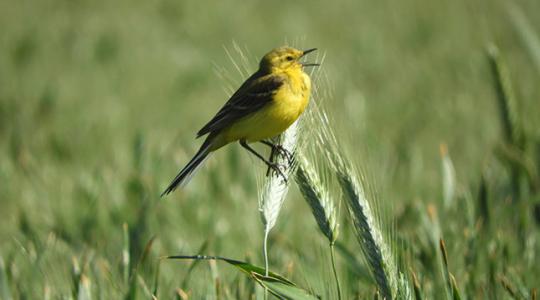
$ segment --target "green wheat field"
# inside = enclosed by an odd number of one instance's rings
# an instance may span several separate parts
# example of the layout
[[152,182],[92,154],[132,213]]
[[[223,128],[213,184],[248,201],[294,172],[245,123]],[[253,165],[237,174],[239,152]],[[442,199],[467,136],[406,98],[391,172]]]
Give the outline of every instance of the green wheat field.
[[[540,288],[540,2],[531,0],[505,1],[474,0],[440,1],[174,1],[0,0],[0,299],[513,299],[536,299]],[[318,54],[310,57],[323,65],[312,70],[315,91],[309,108],[296,128],[296,163],[288,168],[288,185],[266,175],[265,166],[235,143],[214,154],[186,187],[160,199],[159,194],[202,144],[194,134],[209,120],[270,49],[286,44],[303,49],[318,47]]]

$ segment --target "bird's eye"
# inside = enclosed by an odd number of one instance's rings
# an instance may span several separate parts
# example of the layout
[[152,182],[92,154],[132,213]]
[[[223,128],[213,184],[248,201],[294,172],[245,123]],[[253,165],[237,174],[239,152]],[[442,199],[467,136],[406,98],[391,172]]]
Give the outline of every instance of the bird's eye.
[[293,59],[293,57],[291,56],[287,56],[286,59],[288,61],[292,61]]

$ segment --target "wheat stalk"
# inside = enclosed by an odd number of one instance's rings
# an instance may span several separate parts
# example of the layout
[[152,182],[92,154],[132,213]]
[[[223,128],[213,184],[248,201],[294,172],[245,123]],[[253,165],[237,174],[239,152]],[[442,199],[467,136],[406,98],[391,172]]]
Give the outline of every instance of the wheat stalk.
[[358,178],[354,173],[349,170],[337,170],[337,176],[343,191],[348,206],[349,212],[355,228],[355,233],[370,267],[370,269],[379,287],[382,296],[386,299],[392,299],[392,295],[396,295],[397,285],[397,273],[391,251],[387,245],[376,219],[363,187]]
[[[264,240],[263,251],[264,255],[266,272],[268,272],[268,258],[267,245],[269,232],[274,227],[287,194],[289,186],[289,178],[295,168],[295,164],[289,164],[286,157],[280,155],[276,155],[276,163],[283,166],[283,174],[287,180],[286,180],[277,174],[273,174],[269,179],[265,181],[262,191],[259,195],[259,209],[264,227]],[[296,121],[277,139],[281,146],[294,156],[296,150],[296,146],[299,120]]]
[[330,188],[328,183],[321,179],[319,174],[324,171],[320,171],[318,175],[314,168],[304,155],[299,155],[298,160],[298,167],[296,173],[296,182],[300,190],[310,207],[320,230],[327,238],[330,244],[333,245],[337,238],[339,226],[337,214],[337,208],[330,194]]
[[[318,121],[320,129],[316,136],[319,144],[324,145],[325,152],[323,152],[338,181],[348,208],[349,214],[353,222],[356,236],[383,298],[390,299],[394,296],[398,295],[398,287],[407,286],[400,283],[404,281],[401,274],[397,270],[394,257],[390,247],[385,239],[376,215],[365,191],[364,183],[350,165],[344,155],[331,128],[333,128],[326,113],[321,109],[315,110],[314,118]],[[399,292],[399,295],[409,294],[408,289]]]
[[[298,165],[296,173],[296,182],[302,194],[309,205],[321,232],[325,235],[329,242],[330,248],[332,268],[336,284],[336,288],[338,295],[338,299],[341,299],[341,290],[335,262],[334,244],[337,238],[339,233],[338,212],[338,208],[331,195],[331,183],[327,174],[323,168],[317,168],[313,166],[303,154],[298,155]],[[311,147],[311,149],[316,149],[319,147]],[[315,162],[321,161],[315,159]]]
[[507,67],[498,48],[493,44],[488,46],[487,51],[487,55],[497,96],[498,104],[506,142],[515,146],[519,149],[523,150],[524,137],[522,125],[519,116],[517,100],[515,94]]

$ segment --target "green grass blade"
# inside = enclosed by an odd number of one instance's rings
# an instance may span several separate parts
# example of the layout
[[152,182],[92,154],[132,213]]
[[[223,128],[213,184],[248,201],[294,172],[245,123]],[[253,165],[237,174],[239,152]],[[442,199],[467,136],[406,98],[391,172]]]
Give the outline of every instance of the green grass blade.
[[[173,256],[168,256],[164,258],[171,259],[182,259],[199,260],[197,261],[204,260],[220,260],[228,263],[238,268],[245,273],[249,275],[253,273],[257,273],[261,275],[265,275],[265,270],[263,267],[259,267],[245,262],[227,258],[218,256],[196,255],[177,255]],[[269,272],[269,276],[274,278],[288,283],[289,284],[294,284],[282,276],[272,272]]]
[[476,211],[477,216],[475,217],[482,222],[482,228],[489,228],[490,222],[490,206],[488,194],[488,188],[485,176],[482,174],[480,178],[480,184],[477,197],[477,202],[478,202]]
[[157,263],[155,274],[153,286],[153,291],[152,293],[154,298],[158,299],[159,284],[160,272],[161,258]]
[[446,289],[449,299],[451,298],[450,295],[452,295],[452,286],[450,274],[448,266],[448,256],[446,246],[442,237],[439,241],[439,246],[443,268],[443,276],[446,282]]
[[12,298],[13,300],[11,291],[9,285],[9,279],[8,279],[4,261],[3,257],[0,254],[0,299],[11,300]]
[[457,286],[457,283],[454,276],[451,274],[449,274],[450,278],[452,291],[453,299],[456,300],[461,300],[461,294]]
[[130,253],[129,248],[130,250],[129,232],[128,225],[127,223],[123,223],[122,227],[123,231],[123,240],[122,257],[123,277],[124,283],[127,287],[129,285],[130,277]]
[[331,244],[330,246],[331,262],[333,274],[335,279],[336,287],[338,298],[338,300],[341,300],[342,298],[341,294],[341,290],[338,272],[337,273],[335,258],[335,249],[334,244]]
[[413,286],[414,290],[415,299],[418,300],[422,300],[424,299],[423,294],[421,289],[420,284],[417,277],[415,273],[411,270]]
[[[194,259],[191,263],[185,276],[181,284],[182,289],[186,290],[192,272],[195,268],[200,262],[200,260]],[[209,245],[211,239],[207,239],[199,248],[197,252],[201,253],[205,252]]]
[[517,290],[515,287],[505,276],[501,275],[499,278],[499,280],[504,289],[507,293],[512,299],[520,300],[522,299],[518,294]]
[[[166,259],[179,259],[208,260],[216,260],[223,261],[235,267],[239,270],[244,273],[257,282],[263,287],[268,289],[272,294],[285,299],[319,299],[307,291],[296,286],[295,284],[284,277],[273,272],[265,270],[265,268],[253,265],[249,263],[223,257],[217,256],[193,255],[195,256],[183,255],[177,255],[175,256],[167,256]],[[268,276],[264,275],[268,272]]]
[[259,284],[265,288],[271,293],[277,297],[281,299],[302,300],[315,300],[320,298],[311,294],[305,290],[292,285],[287,284],[282,281],[276,279],[272,277],[268,277],[255,273],[254,272],[253,277]]
[[72,297],[75,299],[79,298],[78,297],[80,285],[79,285],[81,277],[81,273],[82,273],[78,259],[75,257],[73,257],[72,260],[71,274],[72,288]]

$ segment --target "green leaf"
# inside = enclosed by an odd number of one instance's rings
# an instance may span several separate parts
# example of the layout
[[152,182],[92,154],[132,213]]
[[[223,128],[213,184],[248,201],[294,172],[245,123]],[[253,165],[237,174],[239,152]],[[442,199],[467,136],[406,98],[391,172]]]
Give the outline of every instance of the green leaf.
[[[243,272],[251,276],[252,273],[257,273],[261,275],[265,275],[265,270],[264,268],[249,264],[249,263],[227,258],[218,256],[196,255],[191,256],[187,255],[178,255],[176,256],[167,256],[166,259],[183,259],[206,260],[218,260],[226,262],[238,268]],[[272,277],[278,280],[280,280],[292,285],[293,283],[287,279],[279,275],[269,271],[269,277]]]
[[167,256],[166,259],[183,259],[206,260],[220,260],[234,266],[254,280],[271,293],[280,298],[293,300],[314,299],[319,299],[318,297],[303,289],[298,287],[293,283],[284,277],[273,272],[268,272],[268,276],[265,276],[265,269],[245,262],[218,256],[194,255],[195,256],[180,255],[175,256]]
[[268,277],[261,275],[257,273],[253,273],[252,276],[259,284],[265,288],[274,295],[279,298],[295,300],[310,299],[319,299],[318,297],[301,288],[297,287],[294,285],[287,284],[282,281],[276,279],[272,277]]
[[[192,272],[195,268],[199,262],[199,260],[194,260],[190,265],[188,269],[187,273],[184,278],[180,286],[181,286],[181,288],[185,290],[188,284]],[[208,246],[210,243],[210,238],[206,240],[205,241],[200,247],[197,252],[200,253],[205,252],[208,247]]]

